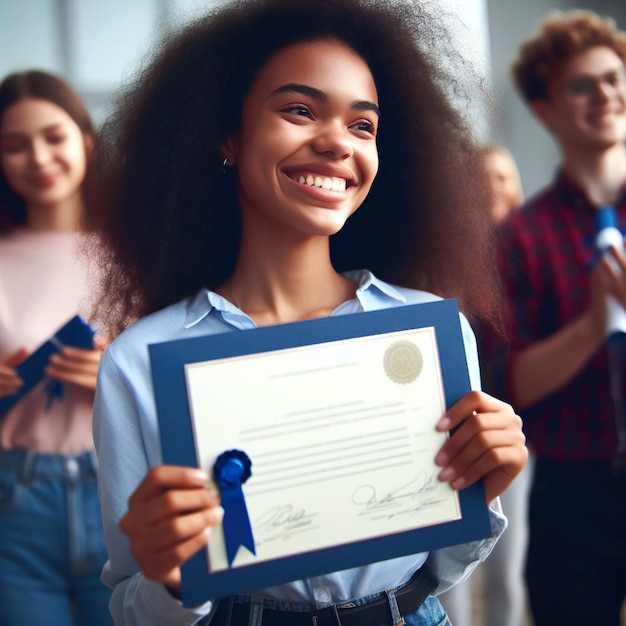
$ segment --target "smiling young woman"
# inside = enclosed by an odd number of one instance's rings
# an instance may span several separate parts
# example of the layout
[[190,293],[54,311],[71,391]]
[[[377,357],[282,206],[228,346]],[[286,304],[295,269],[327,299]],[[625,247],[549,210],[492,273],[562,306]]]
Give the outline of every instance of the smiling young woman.
[[[458,547],[404,557],[306,580],[298,580],[248,596],[191,608],[179,603],[180,566],[204,545],[223,514],[218,495],[206,489],[207,474],[197,469],[163,465],[146,345],[178,338],[244,331],[262,326],[432,301],[443,295],[458,296],[468,313],[491,312],[495,304],[483,242],[488,231],[482,175],[470,133],[443,93],[441,64],[426,52],[442,33],[416,3],[308,0],[264,0],[228,4],[172,38],[105,127],[88,208],[108,248],[103,262],[108,271],[103,290],[115,305],[101,311],[120,329],[128,318],[142,317],[113,341],[101,365],[94,416],[96,443],[101,463],[100,490],[111,557],[102,577],[113,589],[112,611],[118,624],[257,624],[326,622],[336,606],[352,601],[355,610],[340,609],[348,623],[363,624],[372,609],[376,626],[398,622],[397,599],[407,624],[447,624],[447,618],[433,593],[451,586],[487,554],[505,524],[496,499],[526,463],[526,452],[520,421],[510,406],[480,391],[475,339],[465,316],[461,317],[473,391],[448,410],[437,428],[455,431],[437,455],[441,480],[459,489],[483,478],[495,537]],[[472,241],[472,263],[467,260],[467,240]],[[233,383],[233,395],[246,390]]]
[[[65,626],[72,624],[110,625],[109,592],[98,580],[106,555],[96,483],[96,461],[92,433],[92,407],[101,350],[95,346],[91,351],[66,347],[46,363],[46,377],[0,418],[0,623],[18,626],[37,623]],[[0,82],[0,399],[13,394],[24,384],[15,367],[75,315],[90,316],[89,275],[85,260],[78,252],[82,240],[78,230],[82,205],[81,187],[95,142],[95,131],[86,108],[71,88],[61,79],[38,70],[10,75]],[[64,391],[52,400],[50,383]]]

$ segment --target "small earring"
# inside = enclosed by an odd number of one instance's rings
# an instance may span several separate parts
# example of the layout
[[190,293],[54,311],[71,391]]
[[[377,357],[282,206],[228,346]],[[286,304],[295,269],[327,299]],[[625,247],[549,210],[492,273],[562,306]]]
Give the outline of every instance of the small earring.
[[228,167],[230,167],[230,164],[228,159],[227,157],[223,159],[222,168],[224,174],[228,173],[226,171],[227,166]]

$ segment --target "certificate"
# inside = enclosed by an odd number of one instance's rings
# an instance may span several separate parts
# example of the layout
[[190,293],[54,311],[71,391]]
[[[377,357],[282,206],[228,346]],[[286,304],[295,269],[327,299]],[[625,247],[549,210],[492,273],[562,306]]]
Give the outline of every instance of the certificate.
[[202,467],[209,473],[224,450],[243,450],[251,462],[251,477],[241,486],[254,542],[227,555],[224,526],[214,528],[207,546],[183,566],[183,602],[194,605],[209,598],[246,592],[294,580],[485,537],[491,534],[482,484],[459,492],[438,481],[434,457],[447,436],[434,428],[446,409],[470,389],[457,305],[453,299],[152,345],[150,351],[164,462]]

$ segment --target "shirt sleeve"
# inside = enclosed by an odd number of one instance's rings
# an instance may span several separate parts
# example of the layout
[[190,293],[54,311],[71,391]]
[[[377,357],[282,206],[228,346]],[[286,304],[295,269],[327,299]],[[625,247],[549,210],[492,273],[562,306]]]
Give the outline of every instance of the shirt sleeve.
[[431,552],[426,565],[439,582],[434,594],[439,595],[469,577],[476,567],[488,557],[501,535],[507,527],[508,522],[502,511],[500,500],[496,498],[490,505],[489,512],[491,527],[491,536],[485,539],[449,547]]
[[[143,405],[152,401],[150,395],[134,388],[113,362],[109,349],[102,357],[94,406],[94,438],[99,461],[99,487],[105,534],[110,557],[102,572],[102,582],[113,590],[110,608],[116,626],[190,626],[198,623],[212,611],[212,601],[193,608],[187,608],[167,591],[164,585],[148,580],[141,574],[137,562],[132,558],[128,539],[119,528],[119,522],[127,510],[127,500],[151,467],[149,456],[156,454],[145,447],[142,430],[150,425],[140,423]],[[148,379],[138,374],[137,379]]]

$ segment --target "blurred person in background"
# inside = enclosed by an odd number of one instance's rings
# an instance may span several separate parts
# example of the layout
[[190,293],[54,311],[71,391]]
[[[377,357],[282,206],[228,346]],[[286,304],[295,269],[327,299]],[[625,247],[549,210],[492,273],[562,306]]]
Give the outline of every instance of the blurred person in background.
[[[107,556],[97,491],[96,460],[92,435],[92,406],[103,341],[96,339],[94,349],[63,348],[49,359],[43,380],[0,416],[0,624],[9,626],[60,625],[104,626],[112,623],[108,607],[110,592],[98,579]],[[74,90],[60,78],[37,70],[8,75],[0,84],[0,399],[16,393],[24,383],[14,368],[76,314],[89,315],[89,289],[87,260],[79,251],[82,236],[78,229],[81,207],[81,186],[97,135],[86,108]],[[51,396],[51,385],[59,392]]]
[[[479,566],[479,575],[463,582],[441,596],[442,603],[455,626],[479,626],[473,622],[473,617],[479,612],[473,601],[478,593],[483,595],[484,621],[485,626],[521,626],[524,622],[527,604],[524,580],[524,568],[527,540],[527,507],[531,468],[529,463],[505,492],[501,496],[503,509],[509,520],[509,524],[489,558]],[[491,203],[487,208],[492,219],[496,237],[505,218],[523,203],[523,192],[519,172],[514,158],[506,147],[494,144],[486,144],[481,147],[480,152],[490,186]],[[507,340],[487,324],[474,323],[478,343],[482,384],[484,390],[492,394],[501,394],[503,390],[498,384],[496,350],[502,350],[502,344]]]
[[[540,25],[538,31],[521,45],[512,71],[516,86],[533,114],[553,137],[562,159],[553,183],[535,195],[505,221],[502,235],[501,268],[508,308],[505,324],[510,349],[507,362],[509,398],[520,412],[535,461],[529,506],[529,541],[526,574],[530,602],[536,626],[560,624],[619,626],[620,608],[626,596],[626,455],[618,447],[626,429],[620,424],[626,383],[626,362],[614,360],[614,341],[607,341],[607,296],[613,296],[623,307],[626,303],[626,256],[615,248],[599,259],[594,247],[595,219],[599,208],[613,206],[620,230],[626,225],[626,33],[618,30],[613,20],[587,11],[553,12]],[[618,382],[612,389],[611,376]]]
[[485,144],[481,150],[482,160],[488,175],[491,195],[491,203],[490,210],[494,224],[500,225],[510,212],[519,207],[523,201],[523,192],[519,172],[515,161],[509,150],[503,146],[494,144]]

